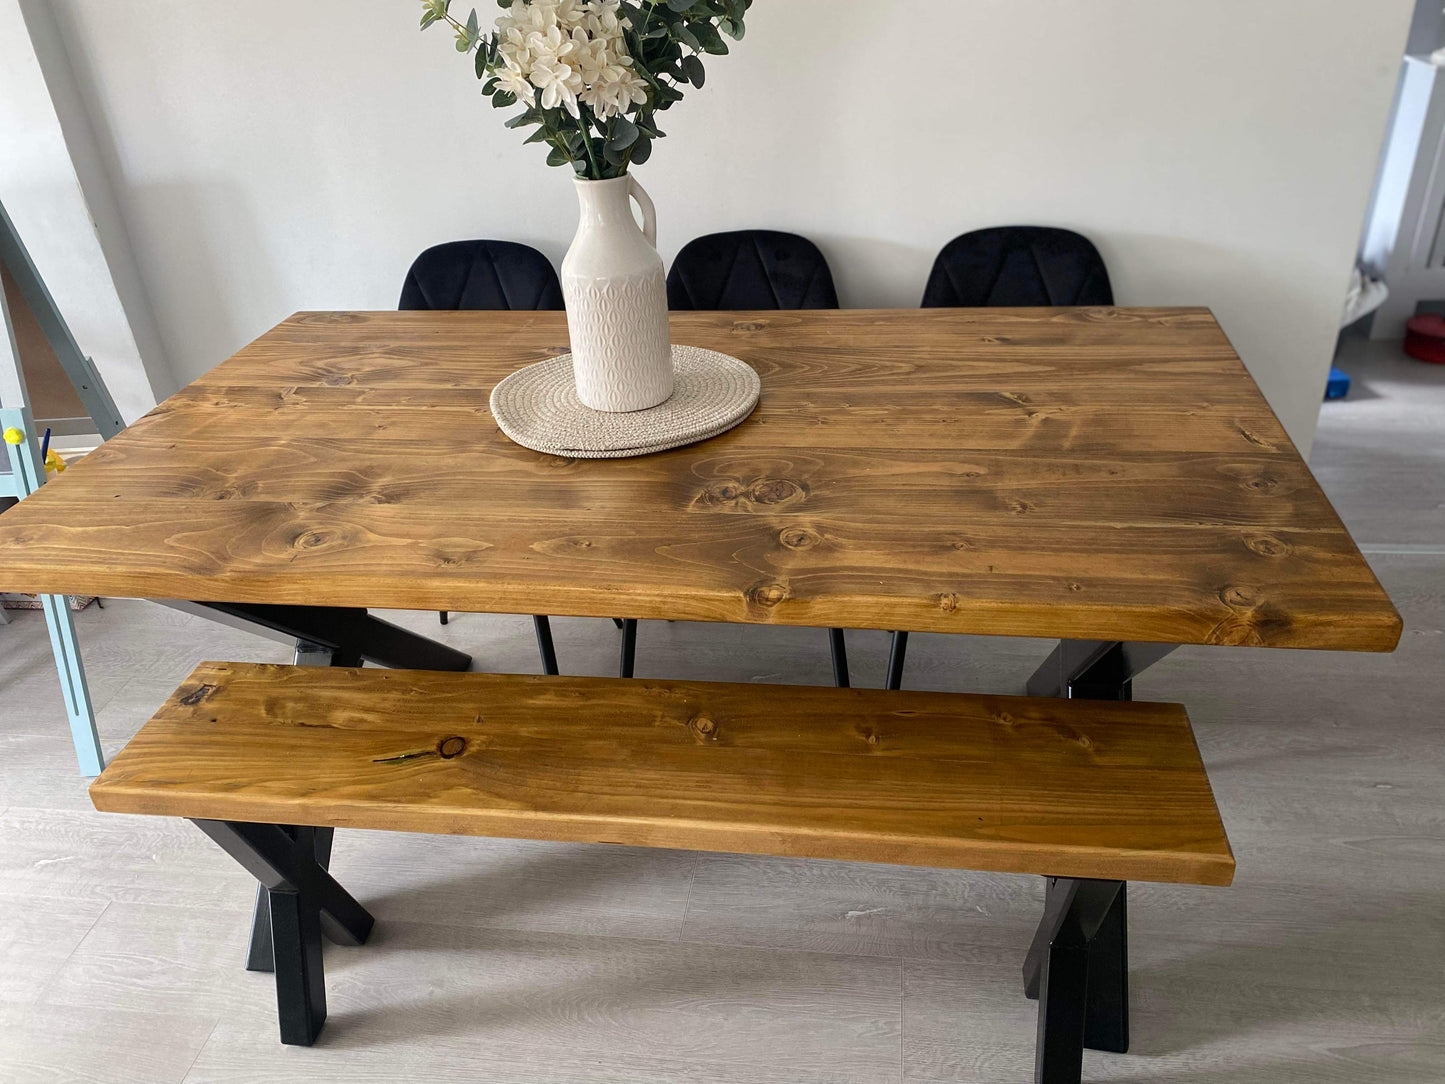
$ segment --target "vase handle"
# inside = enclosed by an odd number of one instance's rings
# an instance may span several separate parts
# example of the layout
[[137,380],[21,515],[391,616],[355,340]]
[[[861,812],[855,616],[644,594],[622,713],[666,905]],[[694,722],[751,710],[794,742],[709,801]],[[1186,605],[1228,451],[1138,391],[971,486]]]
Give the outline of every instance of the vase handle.
[[628,191],[632,199],[636,201],[643,214],[643,231],[649,243],[656,247],[657,240],[656,219],[656,212],[653,202],[634,176],[628,173],[629,186]]

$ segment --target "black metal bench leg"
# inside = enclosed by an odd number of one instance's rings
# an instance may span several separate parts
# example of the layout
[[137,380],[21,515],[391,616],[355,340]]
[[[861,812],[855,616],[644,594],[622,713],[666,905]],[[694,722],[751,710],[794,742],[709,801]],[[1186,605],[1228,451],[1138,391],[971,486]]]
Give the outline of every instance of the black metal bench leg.
[[830,649],[835,683],[835,687],[842,688],[850,688],[850,675],[844,629],[829,629]]
[[887,678],[885,687],[889,690],[897,690],[901,689],[904,672],[909,635],[907,631],[897,631],[893,633],[888,668]]
[[1075,923],[1067,923],[1056,933],[1043,959],[1041,971],[1035,1074],[1036,1084],[1080,1084],[1082,1073],[1087,983],[1087,944]]
[[1085,1047],[1122,1051],[1127,1047],[1127,982],[1125,885],[1119,881],[1050,879],[1044,918],[1024,964],[1025,993],[1040,1000],[1035,1084],[1079,1084]]
[[275,947],[275,973],[280,1039],[286,1045],[311,1046],[319,1034],[327,1012],[319,910],[300,892],[272,888],[268,892],[272,942]]
[[[270,907],[269,890],[263,885],[258,885],[256,899],[253,911],[253,923],[246,964],[246,969],[255,972],[273,972],[272,921]],[[322,869],[329,869],[335,830],[331,827],[308,829],[313,835],[313,851],[315,859]]]
[[1087,1006],[1084,1044],[1087,1048],[1126,1054],[1129,1047],[1128,990],[1127,884],[1120,884],[1118,893],[1089,945]]
[[554,643],[551,630],[549,617],[536,614],[533,618],[536,637],[544,674],[552,676],[558,675],[559,671]]
[[275,971],[283,1043],[309,1046],[326,1016],[320,941],[323,934],[338,945],[364,945],[374,925],[374,918],[323,869],[318,859],[329,856],[329,829],[196,819],[192,822],[257,878],[265,892],[273,966]]
[[634,676],[637,633],[637,627],[638,623],[636,619],[623,619],[623,631],[621,647],[619,674],[621,678],[629,679]]
[[274,969],[274,953],[272,939],[270,901],[269,889],[258,883],[253,911],[252,930],[249,943],[246,965],[247,971],[271,973]]

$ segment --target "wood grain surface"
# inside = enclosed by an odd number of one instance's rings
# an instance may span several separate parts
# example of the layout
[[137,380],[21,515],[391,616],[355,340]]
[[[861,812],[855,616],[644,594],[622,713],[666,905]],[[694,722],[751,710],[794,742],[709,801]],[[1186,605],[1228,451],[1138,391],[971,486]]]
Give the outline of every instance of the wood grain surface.
[[1111,640],[1390,650],[1400,637],[1399,617],[1212,316],[1204,309],[1012,309],[677,314],[673,339],[738,355],[761,373],[764,397],[754,417],[734,432],[693,447],[624,462],[567,460],[526,451],[502,437],[487,411],[491,388],[512,370],[568,349],[562,313],[299,313],[169,400],[0,519],[0,589],[224,601],[686,619]]
[[1068,876],[1228,885],[1235,866],[1187,717],[1181,706],[819,688],[204,663],[195,671],[90,788],[100,811],[447,834],[591,842]]

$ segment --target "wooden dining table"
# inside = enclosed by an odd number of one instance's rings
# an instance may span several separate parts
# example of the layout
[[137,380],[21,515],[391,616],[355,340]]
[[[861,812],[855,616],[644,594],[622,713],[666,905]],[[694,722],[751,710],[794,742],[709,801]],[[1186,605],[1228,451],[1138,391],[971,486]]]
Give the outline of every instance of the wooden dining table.
[[1180,644],[1391,651],[1400,637],[1401,619],[1214,317],[1202,307],[689,313],[673,316],[673,340],[739,356],[762,376],[761,405],[738,429],[700,444],[631,460],[563,459],[522,449],[502,435],[488,412],[490,390],[508,373],[569,349],[562,312],[312,312],[295,314],[169,399],[0,518],[0,589],[185,600],[328,650],[337,660],[442,669],[467,667],[467,656],[368,614],[382,608],[688,620],[1050,638],[1062,643],[1028,684],[1033,693],[1120,698],[1137,672]]

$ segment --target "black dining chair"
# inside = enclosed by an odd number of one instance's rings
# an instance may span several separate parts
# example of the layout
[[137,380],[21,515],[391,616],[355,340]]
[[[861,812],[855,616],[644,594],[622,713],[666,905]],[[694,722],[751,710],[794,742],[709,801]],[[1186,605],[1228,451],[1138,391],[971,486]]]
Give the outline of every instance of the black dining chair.
[[954,239],[939,252],[926,287],[921,307],[1044,307],[1113,305],[1113,294],[1107,269],[1096,247],[1086,238],[1070,230],[1046,227],[1012,226],[973,231]]
[[[706,235],[689,242],[677,255],[667,279],[668,306],[675,311],[713,311],[835,309],[840,305],[827,259],[812,241],[795,234],[768,230],[743,230]],[[843,629],[829,629],[830,645],[835,685],[848,688],[850,680]]]
[[[1066,229],[1029,226],[1008,226],[978,230],[957,237],[940,251],[927,282],[921,308],[962,307],[1046,307],[1114,305],[1114,298],[1106,265],[1094,244],[1082,235]],[[896,690],[901,687],[909,633],[894,632],[885,687]]]
[[[519,243],[494,240],[465,240],[441,244],[425,250],[415,261],[406,275],[398,308],[403,311],[502,310],[562,310],[564,305],[560,282],[553,266],[540,251]],[[534,627],[544,672],[552,676],[559,673],[549,617],[534,614]],[[448,612],[440,612],[441,624],[448,624]]]

